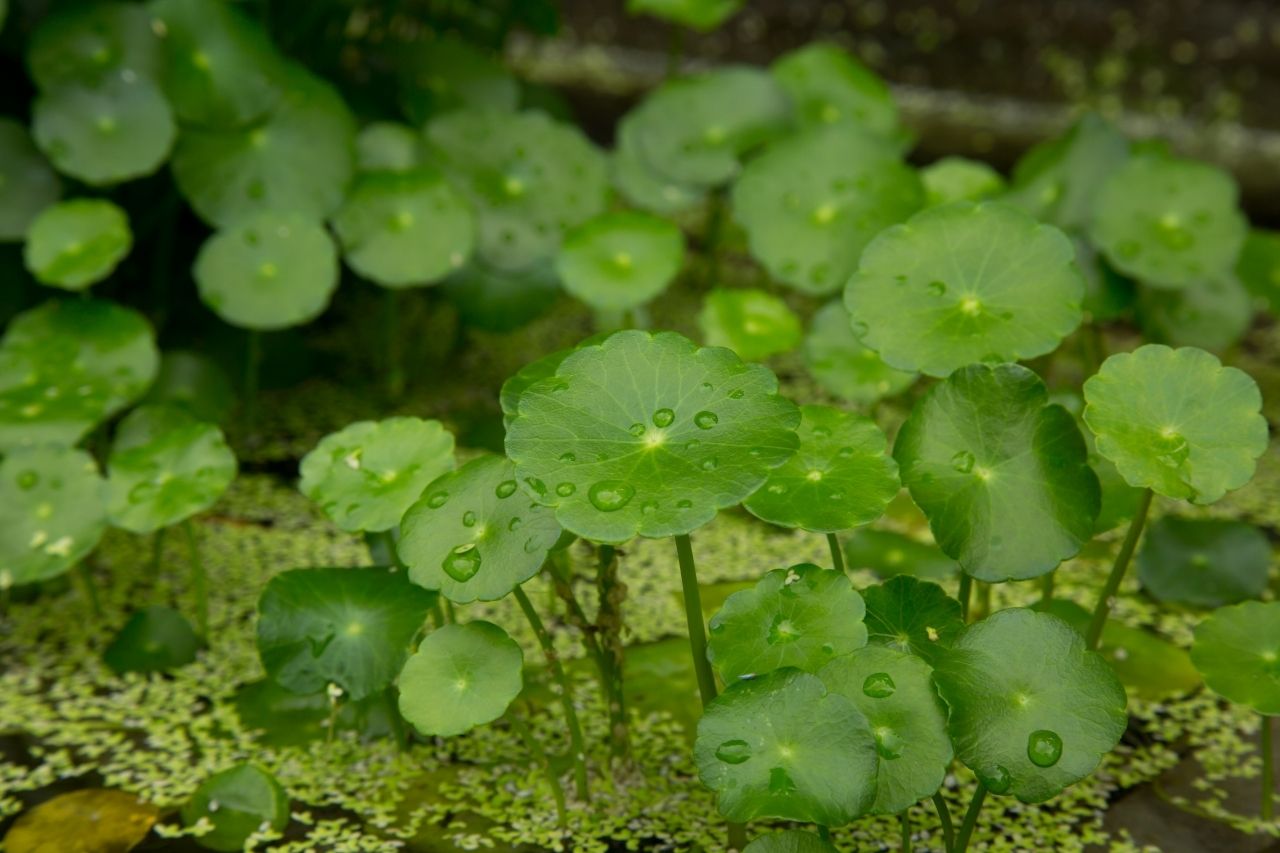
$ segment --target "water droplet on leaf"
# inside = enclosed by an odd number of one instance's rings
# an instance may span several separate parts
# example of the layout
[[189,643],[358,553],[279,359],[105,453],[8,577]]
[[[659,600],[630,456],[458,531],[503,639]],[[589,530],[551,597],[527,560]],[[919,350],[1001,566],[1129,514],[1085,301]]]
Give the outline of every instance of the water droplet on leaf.
[[477,518],[475,512],[468,510],[462,515],[462,522],[464,526],[469,528],[475,525]]
[[904,744],[902,738],[890,728],[880,727],[875,730],[875,736],[877,753],[883,758],[889,760],[900,758]]
[[978,773],[979,779],[988,790],[996,794],[1003,794],[1010,789],[1012,781],[1009,771],[1001,765],[995,765],[991,773]]
[[573,494],[576,490],[576,486],[570,482],[562,482],[556,486],[556,494],[562,497],[567,497]]
[[496,496],[500,499],[504,499],[511,496],[516,490],[518,484],[513,480],[507,480],[498,484],[495,490]]
[[634,487],[622,481],[616,480],[605,480],[591,486],[588,493],[588,497],[592,505],[601,512],[612,512],[620,510],[628,504],[634,496],[635,492]]
[[476,574],[481,564],[481,555],[473,542],[454,547],[442,562],[442,568],[447,575],[459,583],[464,583]]
[[718,422],[718,417],[715,413],[708,411],[699,411],[694,418],[694,422],[697,427],[704,430],[712,429]]
[[954,454],[951,460],[952,467],[957,471],[961,473],[968,473],[972,471],[976,460],[974,454],[965,450],[961,450]]
[[716,757],[722,762],[733,765],[741,764],[747,761],[751,756],[750,746],[746,741],[738,739],[724,741],[716,750]]
[[864,694],[872,698],[886,698],[892,695],[896,689],[895,683],[890,675],[884,672],[869,674],[864,681],[862,689]]
[[1045,768],[1054,766],[1061,758],[1063,746],[1060,736],[1051,730],[1038,730],[1031,733],[1028,738],[1027,754],[1030,761],[1037,766]]
[[428,507],[435,509],[439,508],[447,502],[449,496],[447,492],[443,491],[437,491],[430,496],[427,501]]
[[655,426],[660,428],[664,428],[671,425],[674,420],[674,412],[668,408],[660,408],[652,415],[652,421]]

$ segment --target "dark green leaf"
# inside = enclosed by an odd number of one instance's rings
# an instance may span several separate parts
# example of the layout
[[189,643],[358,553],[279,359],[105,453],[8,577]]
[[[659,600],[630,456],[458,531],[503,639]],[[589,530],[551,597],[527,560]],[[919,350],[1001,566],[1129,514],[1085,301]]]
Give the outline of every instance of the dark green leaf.
[[1266,589],[1272,556],[1270,544],[1265,534],[1253,526],[1237,521],[1164,517],[1150,526],[1138,556],[1138,573],[1143,586],[1156,600],[1205,607],[1215,607],[1261,596]]

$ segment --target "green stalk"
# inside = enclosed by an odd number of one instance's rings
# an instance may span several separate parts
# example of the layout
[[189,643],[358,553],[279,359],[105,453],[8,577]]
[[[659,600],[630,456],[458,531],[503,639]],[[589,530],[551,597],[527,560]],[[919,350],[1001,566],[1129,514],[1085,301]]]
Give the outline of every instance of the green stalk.
[[440,597],[438,594],[431,606],[431,616],[436,629],[443,627],[446,623],[446,619],[444,611],[440,604]]
[[77,567],[77,575],[80,579],[85,591],[86,597],[90,604],[93,614],[98,617],[103,616],[103,610],[91,569],[87,562],[81,562]]
[[152,540],[153,551],[152,556],[152,564],[151,568],[153,577],[158,577],[162,560],[163,549],[167,528],[162,527],[155,531]]
[[390,725],[392,730],[392,736],[396,743],[398,751],[406,752],[408,738],[403,719],[399,711],[395,688],[388,686],[383,694]]
[[830,831],[828,827],[819,823],[817,826],[818,834],[821,840],[829,842],[830,840]]
[[197,535],[190,518],[182,522],[188,545],[191,562],[191,574],[192,586],[196,601],[196,614],[197,624],[200,636],[207,641],[209,624],[207,589],[207,578],[199,550]]
[[548,757],[524,721],[514,713],[510,713],[507,718],[516,732],[535,759],[543,768],[551,788],[556,807],[558,824],[563,830],[567,825],[567,814],[565,794],[559,778],[555,772]]
[[1272,737],[1272,721],[1270,716],[1262,714],[1259,738],[1262,763],[1261,781],[1262,789],[1261,808],[1260,812],[1262,820],[1270,822],[1274,819],[1274,767]]
[[961,616],[965,623],[969,621],[970,608],[969,605],[971,595],[972,577],[962,571],[960,578],[957,596],[961,607]]
[[846,570],[839,540],[835,533],[827,533],[826,537],[832,557],[833,568],[837,571],[843,574]]
[[1040,607],[1045,608],[1053,601],[1056,570],[1049,572],[1042,576],[1041,585],[1041,590]]
[[1124,540],[1096,605],[1085,637],[1087,648],[1092,650],[1097,648],[1110,611],[1111,599],[1116,595],[1140,537],[1152,502],[1153,492],[1149,488],[1143,490],[1138,507],[1130,524]]
[[399,291],[392,288],[384,288],[383,335],[386,348],[385,352],[386,386],[387,393],[390,400],[395,401],[401,397],[404,391],[405,379],[401,349],[401,327],[400,320]]
[[692,657],[702,703],[704,708],[717,696],[717,687],[707,653],[707,641],[694,560],[690,539],[686,533],[674,537],[680,569],[685,607]]
[[905,853],[911,853],[912,846],[911,839],[911,827],[908,809],[900,813],[901,835],[901,850]]
[[728,823],[728,847],[730,851],[741,851],[745,849],[748,843],[746,835],[745,825],[736,823]]
[[954,841],[954,831],[949,807],[941,792],[937,791],[933,795],[932,799],[939,818],[944,840],[944,850],[949,851],[953,849]]
[[987,792],[986,786],[980,781],[971,801],[953,847],[951,853],[965,853],[980,811]]
[[245,371],[242,391],[243,395],[242,407],[243,426],[246,438],[252,437],[256,429],[257,411],[257,400],[259,389],[261,354],[261,333],[256,330],[247,330]]
[[581,727],[573,703],[573,695],[570,683],[559,660],[552,639],[523,589],[517,585],[513,591],[515,597],[536,635],[545,657],[551,674],[560,687],[560,697],[569,730],[573,765],[578,799],[590,802],[585,757],[585,748]]
[[456,612],[452,601],[446,598],[444,601],[444,616],[446,624],[453,624],[457,622]]
[[712,190],[708,200],[709,206],[704,237],[704,250],[706,254],[706,286],[711,287],[718,285],[720,258],[720,246],[722,239],[723,223],[726,205],[725,191],[722,187]]
[[992,611],[991,605],[992,591],[992,584],[985,582],[975,581],[975,585],[977,594],[977,606],[970,611],[973,615],[974,621],[979,621],[990,615]]

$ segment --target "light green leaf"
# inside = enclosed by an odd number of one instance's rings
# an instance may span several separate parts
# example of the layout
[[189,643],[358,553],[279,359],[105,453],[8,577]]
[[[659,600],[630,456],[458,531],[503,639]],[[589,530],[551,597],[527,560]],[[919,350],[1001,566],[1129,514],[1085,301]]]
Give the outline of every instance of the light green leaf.
[[48,90],[71,84],[84,83],[92,84],[116,73],[127,70],[138,76],[160,79],[163,69],[161,46],[146,7],[139,3],[111,2],[91,2],[79,4],[59,4],[62,8],[54,7],[53,13],[42,19],[31,35],[27,50],[27,64],[32,78],[40,89]]
[[1261,530],[1242,522],[1216,519],[1192,519],[1166,516],[1153,523],[1145,536],[1137,562],[1139,577],[1145,590],[1159,601],[1206,607],[1216,607],[1262,596],[1267,587],[1269,570],[1272,559],[1271,547],[1267,537]]
[[1211,689],[1231,701],[1251,708],[1262,714],[1273,716],[1280,714],[1280,603],[1250,601],[1216,610],[1196,627],[1191,659]]
[[787,830],[757,837],[747,845],[742,853],[836,853],[836,849],[816,834],[800,830]]
[[476,621],[463,624],[448,624],[428,635],[405,664],[399,679],[401,714],[421,733],[428,736],[454,736],[499,718],[522,689],[523,654],[518,644],[499,627],[489,622]]
[[730,17],[738,12],[744,4],[745,0],[627,0],[627,13],[632,15],[645,14],[665,20],[677,25],[705,33],[717,29]]
[[960,603],[949,596],[939,585],[907,575],[897,575],[882,583],[866,588],[863,593],[867,609],[865,621],[869,635],[868,642],[915,655],[934,666],[964,629]]
[[853,332],[850,314],[839,299],[826,305],[815,314],[803,348],[806,367],[817,382],[828,391],[852,402],[869,403],[905,390],[913,384],[919,374],[890,368],[875,351],[863,344]]
[[636,136],[637,123],[634,112],[622,118],[617,127],[616,136],[616,147],[610,159],[610,174],[613,185],[629,203],[639,208],[661,216],[673,216],[695,208],[705,201],[706,192],[704,188],[672,181],[649,167],[641,155]]
[[679,272],[684,260],[684,241],[680,229],[668,220],[647,214],[629,211],[619,211],[600,215],[584,223],[566,235],[556,259],[556,271],[565,290],[593,308],[603,311],[626,311],[643,305],[663,292]]
[[507,379],[501,387],[499,399],[504,421],[504,427],[509,427],[511,419],[517,414],[519,400],[526,389],[539,380],[553,376],[563,361],[578,348],[598,344],[610,335],[606,332],[597,334],[585,339],[575,346],[553,352],[525,365]]
[[935,161],[920,171],[920,176],[926,192],[926,206],[932,207],[956,201],[982,201],[1000,195],[1005,188],[1004,178],[986,163],[957,156],[948,156]]
[[720,346],[730,348],[746,361],[759,361],[776,354],[792,350],[800,343],[802,332],[800,320],[783,299],[758,289],[740,289],[716,288],[707,294],[697,320],[707,346]]
[[421,134],[410,126],[396,122],[386,121],[374,121],[362,127],[356,138],[356,169],[361,173],[394,172],[412,172],[425,164],[425,151]]
[[772,64],[770,71],[794,102],[801,125],[819,126],[845,122],[888,139],[899,134],[897,109],[889,89],[882,79],[843,49],[832,43],[815,42],[784,54]]
[[47,446],[15,450],[6,454],[0,462],[0,505],[6,508],[0,516],[0,588],[46,580],[66,572],[95,548],[106,528],[105,484],[92,457],[83,451],[60,447]]
[[28,269],[41,283],[71,291],[82,291],[110,275],[132,246],[132,235],[126,213],[112,202],[99,199],[73,199],[46,207],[35,219],[28,230],[25,251],[25,262]]
[[1175,291],[1151,288],[1143,290],[1139,302],[1139,318],[1145,337],[1152,341],[1177,346],[1194,346],[1217,351],[1224,350],[1239,342],[1251,327],[1254,313],[1253,299],[1240,282],[1231,274],[1217,279],[1195,283]]

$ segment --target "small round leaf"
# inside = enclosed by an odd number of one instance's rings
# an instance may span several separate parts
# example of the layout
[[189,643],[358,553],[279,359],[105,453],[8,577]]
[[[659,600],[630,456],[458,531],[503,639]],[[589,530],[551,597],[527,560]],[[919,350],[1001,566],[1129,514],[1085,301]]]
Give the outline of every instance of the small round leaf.
[[679,228],[667,220],[648,214],[629,211],[602,214],[584,223],[566,235],[556,260],[556,270],[566,291],[595,309],[603,311],[625,311],[639,307],[662,293],[680,270],[684,257],[684,240]]
[[1194,283],[1176,291],[1151,288],[1143,290],[1139,299],[1139,319],[1145,337],[1150,341],[1177,346],[1193,346],[1221,352],[1239,342],[1249,330],[1254,316],[1253,298],[1232,274],[1216,279]]
[[0,118],[0,241],[23,240],[31,223],[40,212],[57,201],[61,193],[60,181],[48,162],[35,146],[26,128],[12,119]]
[[421,733],[428,736],[453,736],[500,718],[522,689],[523,654],[518,644],[496,625],[482,620],[461,624],[448,624],[428,635],[405,664],[399,679],[399,704],[402,715]]
[[744,4],[745,0],[628,0],[626,9],[629,14],[646,14],[696,31],[705,33],[717,29],[730,17],[738,12]]
[[194,661],[201,642],[190,623],[182,614],[168,607],[152,606],[135,612],[116,635],[103,654],[103,661],[118,674],[129,672],[148,673],[170,671]]
[[425,153],[421,133],[408,125],[387,121],[375,121],[363,127],[356,137],[356,167],[358,172],[366,173],[387,172],[410,172],[425,164]]
[[498,59],[463,39],[445,35],[425,43],[415,42],[397,69],[401,77],[400,104],[409,121],[420,126],[434,117],[449,111],[467,108],[511,113],[517,109],[520,97],[520,84]]
[[7,452],[0,464],[0,505],[6,509],[0,516],[0,588],[45,580],[60,575],[75,565],[96,547],[106,528],[105,484],[92,457],[83,451],[68,448],[48,446]]
[[1272,556],[1268,537],[1257,528],[1241,522],[1215,519],[1189,519],[1169,516],[1160,519],[1148,529],[1138,556],[1138,573],[1143,586],[1156,600],[1205,607],[1216,607],[1258,597],[1266,590]]
[[661,216],[672,216],[690,210],[705,202],[706,188],[675,182],[650,168],[640,152],[636,136],[636,125],[634,113],[626,116],[619,122],[616,132],[616,147],[610,159],[610,174],[613,185],[629,203],[639,208]]
[[800,343],[802,332],[800,320],[783,299],[758,289],[738,289],[716,288],[706,295],[698,321],[706,345],[729,347],[746,361],[759,361],[776,354],[792,350]]
[[868,643],[915,655],[934,666],[964,629],[960,603],[949,596],[939,585],[907,575],[897,575],[882,583],[866,588],[863,592],[866,608],[865,622],[868,632]]
[[981,201],[1000,195],[1005,187],[1004,179],[998,172],[984,162],[953,156],[937,160],[921,170],[920,177],[926,192],[926,205],[931,207],[958,201]]
[[203,819],[212,824],[212,830],[196,837],[197,843],[206,848],[217,851],[240,851],[247,839],[265,825],[278,832],[284,829],[290,818],[289,800],[284,790],[271,774],[251,763],[242,763],[213,775],[201,783],[181,810],[183,824],[189,827]]
[[1231,701],[1251,708],[1262,714],[1273,716],[1280,715],[1280,602],[1262,602],[1252,601],[1218,609],[1197,626],[1191,651],[1192,661],[1211,689]]
[[801,124],[811,126],[846,122],[889,139],[899,133],[897,109],[889,89],[883,80],[843,49],[831,43],[816,42],[787,53],[774,62],[769,70],[794,101]]
[[[1255,298],[1261,300],[1275,313],[1280,313],[1280,232],[1257,229],[1252,229],[1246,239],[1235,266],[1235,274],[1248,292]],[[4,188],[0,186],[0,194]]]
[[71,291],[81,291],[110,275],[132,246],[132,235],[126,213],[112,202],[99,199],[74,199],[49,206],[36,217],[28,230],[25,257],[26,266],[38,280],[45,284]]
[[90,2],[81,4],[67,4],[42,20],[31,35],[27,51],[27,64],[33,80],[40,89],[47,90],[74,83],[94,83],[113,73],[127,69],[137,75],[159,78],[162,68],[160,43],[151,25],[151,17],[143,4],[116,2]]
[[878,353],[861,342],[853,330],[851,316],[840,300],[827,304],[815,314],[802,350],[806,366],[815,380],[828,391],[852,402],[870,403],[905,390],[913,384],[919,374],[893,369],[883,361]]

